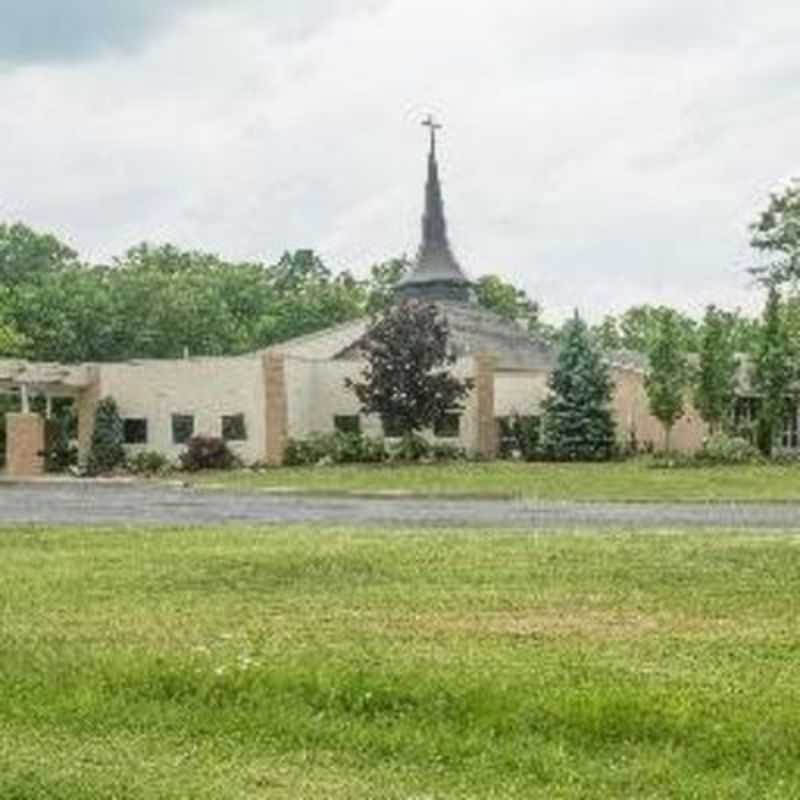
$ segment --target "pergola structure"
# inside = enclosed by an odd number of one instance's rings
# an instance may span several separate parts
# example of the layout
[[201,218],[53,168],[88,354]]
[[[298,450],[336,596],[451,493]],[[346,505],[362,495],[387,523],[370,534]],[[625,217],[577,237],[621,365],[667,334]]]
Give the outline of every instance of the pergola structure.
[[[7,472],[10,477],[27,477],[44,473],[44,455],[47,445],[47,422],[52,415],[53,400],[57,398],[72,398],[80,408],[80,402],[85,392],[93,386],[95,379],[90,365],[79,365],[73,366],[50,363],[33,363],[22,360],[0,360],[0,394],[9,394],[18,396],[20,400],[20,411],[6,415],[6,460]],[[37,397],[43,397],[45,401],[44,414],[32,411],[32,400]]]

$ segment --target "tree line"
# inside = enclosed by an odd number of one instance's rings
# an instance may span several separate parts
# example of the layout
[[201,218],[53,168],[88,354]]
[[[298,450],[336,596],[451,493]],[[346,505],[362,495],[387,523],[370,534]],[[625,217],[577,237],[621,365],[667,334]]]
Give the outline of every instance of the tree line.
[[[165,245],[140,244],[105,266],[84,263],[76,252],[54,237],[19,224],[0,224],[0,357],[23,357],[35,360],[68,363],[124,360],[134,358],[178,358],[185,354],[214,356],[233,355],[256,350],[380,310],[388,303],[394,283],[412,266],[405,256],[372,266],[363,280],[346,271],[334,274],[311,249],[285,253],[275,264],[229,262],[213,254]],[[495,275],[485,275],[475,284],[479,304],[509,319],[521,321],[534,333],[540,326],[540,307],[523,292]]]

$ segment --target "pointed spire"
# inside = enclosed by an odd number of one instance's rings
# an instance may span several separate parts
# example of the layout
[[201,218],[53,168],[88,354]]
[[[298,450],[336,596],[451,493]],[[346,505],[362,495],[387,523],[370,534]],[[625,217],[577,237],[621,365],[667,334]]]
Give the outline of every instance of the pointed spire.
[[469,302],[472,296],[471,285],[452,253],[449,242],[437,158],[437,132],[443,127],[429,116],[422,124],[430,129],[430,148],[428,158],[428,171],[425,195],[425,209],[422,221],[422,240],[414,268],[398,287],[398,293],[402,296],[435,299],[446,299]]

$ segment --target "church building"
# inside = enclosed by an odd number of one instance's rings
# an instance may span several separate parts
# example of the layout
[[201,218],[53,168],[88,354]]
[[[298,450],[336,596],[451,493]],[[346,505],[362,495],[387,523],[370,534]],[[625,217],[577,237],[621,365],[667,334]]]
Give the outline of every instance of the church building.
[[[19,393],[22,410],[7,418],[7,472],[12,477],[42,473],[48,413],[57,398],[71,398],[78,408],[78,435],[81,458],[85,460],[90,445],[96,404],[102,397],[114,397],[123,416],[126,445],[130,451],[155,450],[175,461],[193,434],[223,437],[245,464],[281,465],[288,439],[337,430],[360,431],[373,436],[388,435],[378,418],[362,416],[357,399],[345,386],[346,378],[359,378],[364,367],[358,347],[369,322],[365,318],[239,357],[144,360],[71,366],[0,359],[0,391]],[[557,359],[553,345],[535,339],[520,326],[478,306],[472,284],[453,253],[448,237],[437,151],[437,126],[429,119],[430,137],[421,242],[414,267],[396,288],[397,296],[435,303],[449,323],[451,348],[457,358],[453,373],[474,379],[474,387],[462,412],[428,435],[487,458],[494,456],[503,422],[514,416],[537,417],[548,392],[547,381]],[[663,446],[663,429],[649,412],[644,385],[644,363],[634,354],[611,355],[609,359],[615,386],[614,411],[620,441]],[[679,450],[698,449],[707,429],[692,410],[673,429],[672,444]],[[32,413],[32,399],[43,396],[45,413]]]

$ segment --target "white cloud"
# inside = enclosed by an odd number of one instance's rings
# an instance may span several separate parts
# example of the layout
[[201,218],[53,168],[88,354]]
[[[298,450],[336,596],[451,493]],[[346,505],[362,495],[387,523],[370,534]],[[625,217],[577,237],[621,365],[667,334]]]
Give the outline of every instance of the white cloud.
[[188,1],[184,15],[149,26],[137,49],[54,63],[33,63],[0,73],[0,99],[7,123],[0,159],[0,217],[17,217],[60,233],[89,257],[105,258],[144,237],[211,249],[233,257],[274,259],[285,248],[316,246],[333,266],[362,269],[371,261],[416,249],[422,198],[424,138],[416,123],[424,110],[436,109],[448,123],[441,148],[446,198],[455,250],[472,275],[494,270],[523,285],[556,314],[577,306],[594,315],[638,302],[668,302],[698,312],[706,302],[755,305],[760,299],[748,286],[747,225],[773,183],[800,170],[800,55],[796,51],[800,12],[777,0],[754,7],[748,2],[705,3],[566,0],[559,4],[513,0],[398,0],[302,4],[302,15],[243,0],[233,3]]

